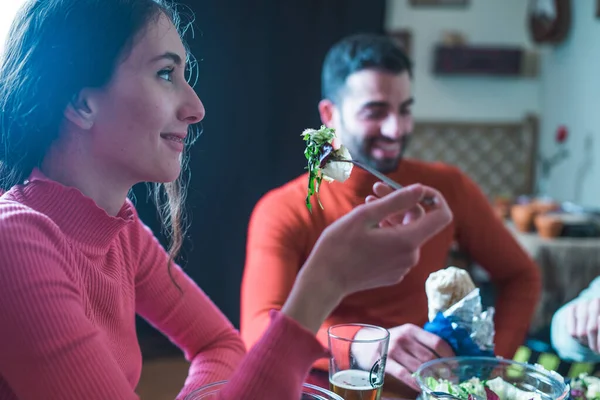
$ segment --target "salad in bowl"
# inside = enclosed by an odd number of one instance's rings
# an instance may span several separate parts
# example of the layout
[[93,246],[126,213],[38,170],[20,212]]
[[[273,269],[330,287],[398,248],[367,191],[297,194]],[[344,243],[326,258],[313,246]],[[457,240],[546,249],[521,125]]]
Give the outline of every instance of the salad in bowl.
[[588,374],[580,374],[579,376],[571,380],[570,387],[571,385],[571,392],[570,392],[572,400],[600,400],[600,377],[592,376]]
[[555,372],[546,370],[541,365],[532,365],[495,357],[467,357],[439,358],[423,364],[415,373],[415,378],[421,389],[421,398],[425,400],[446,398],[442,394],[449,394],[458,399],[467,400],[564,400],[569,398],[570,387],[560,375]]

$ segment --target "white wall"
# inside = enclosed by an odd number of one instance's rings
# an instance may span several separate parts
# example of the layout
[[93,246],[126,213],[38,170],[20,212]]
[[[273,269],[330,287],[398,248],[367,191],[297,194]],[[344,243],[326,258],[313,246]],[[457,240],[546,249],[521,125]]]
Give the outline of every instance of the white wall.
[[0,0],[0,52],[2,52],[4,45],[4,43],[13,19],[19,8],[24,2],[26,0]]
[[414,109],[415,117],[425,119],[496,121],[519,120],[528,112],[540,112],[540,101],[539,78],[456,77],[436,77],[431,73],[433,50],[434,45],[441,41],[442,33],[447,30],[457,30],[462,32],[470,43],[479,44],[514,45],[523,46],[529,49],[533,47],[528,37],[526,27],[526,18],[527,0],[471,0],[468,8],[461,9],[426,7],[411,7],[408,0],[388,0],[388,8],[386,29],[409,29],[413,35],[412,54],[415,66],[414,92],[416,101]]
[[[570,157],[553,171],[550,179],[549,194],[561,200],[571,200],[590,206],[600,207],[600,19],[595,17],[595,1],[589,0],[572,0],[573,14],[572,27],[568,38],[562,43],[556,46],[545,46],[542,62],[541,95],[542,117],[542,136],[540,146],[542,152],[549,153],[555,149],[553,137],[557,125],[564,124],[569,128],[571,136],[568,143]],[[591,133],[594,137],[594,143],[588,152],[594,157],[592,166],[585,166],[585,136]],[[586,172],[582,176],[581,171],[584,166]]]

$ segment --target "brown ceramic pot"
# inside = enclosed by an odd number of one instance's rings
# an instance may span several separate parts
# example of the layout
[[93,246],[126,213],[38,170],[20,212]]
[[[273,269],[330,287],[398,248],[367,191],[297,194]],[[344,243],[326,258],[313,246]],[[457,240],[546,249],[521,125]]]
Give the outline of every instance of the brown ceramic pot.
[[545,238],[555,238],[559,236],[563,228],[563,223],[560,218],[551,214],[538,214],[534,219],[534,223],[539,236]]
[[531,231],[534,218],[535,214],[535,211],[531,204],[516,204],[511,207],[510,215],[513,222],[517,230],[523,232],[527,232]]

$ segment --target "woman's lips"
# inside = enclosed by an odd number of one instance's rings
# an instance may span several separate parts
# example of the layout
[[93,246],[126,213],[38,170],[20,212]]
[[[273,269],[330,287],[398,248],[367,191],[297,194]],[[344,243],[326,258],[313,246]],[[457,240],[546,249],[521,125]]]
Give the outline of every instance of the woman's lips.
[[185,143],[184,145],[185,135],[173,133],[164,133],[160,135],[162,139],[166,142],[169,147],[178,152],[182,152],[184,149]]

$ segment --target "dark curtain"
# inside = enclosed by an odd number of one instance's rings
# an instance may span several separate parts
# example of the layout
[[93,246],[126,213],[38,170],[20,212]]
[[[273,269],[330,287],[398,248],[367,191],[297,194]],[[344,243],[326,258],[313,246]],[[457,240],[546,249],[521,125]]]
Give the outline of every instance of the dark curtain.
[[[196,281],[237,327],[239,322],[239,292],[245,257],[246,228],[252,208],[264,193],[303,173],[305,165],[303,153],[304,145],[300,135],[304,128],[320,126],[317,104],[320,99],[320,70],[325,53],[334,42],[349,34],[361,32],[383,32],[385,0],[256,0],[188,0],[183,2],[195,13],[195,38],[188,37],[190,48],[199,61],[199,80],[195,88],[206,108],[206,116],[203,122],[203,134],[192,149],[190,166],[192,173],[187,204],[191,219],[191,228],[180,262],[191,277]],[[145,201],[144,186],[135,187],[140,215],[158,234],[160,229],[154,208]],[[155,341],[163,340],[146,324],[139,319],[138,327],[143,349],[148,354],[161,347]]]

